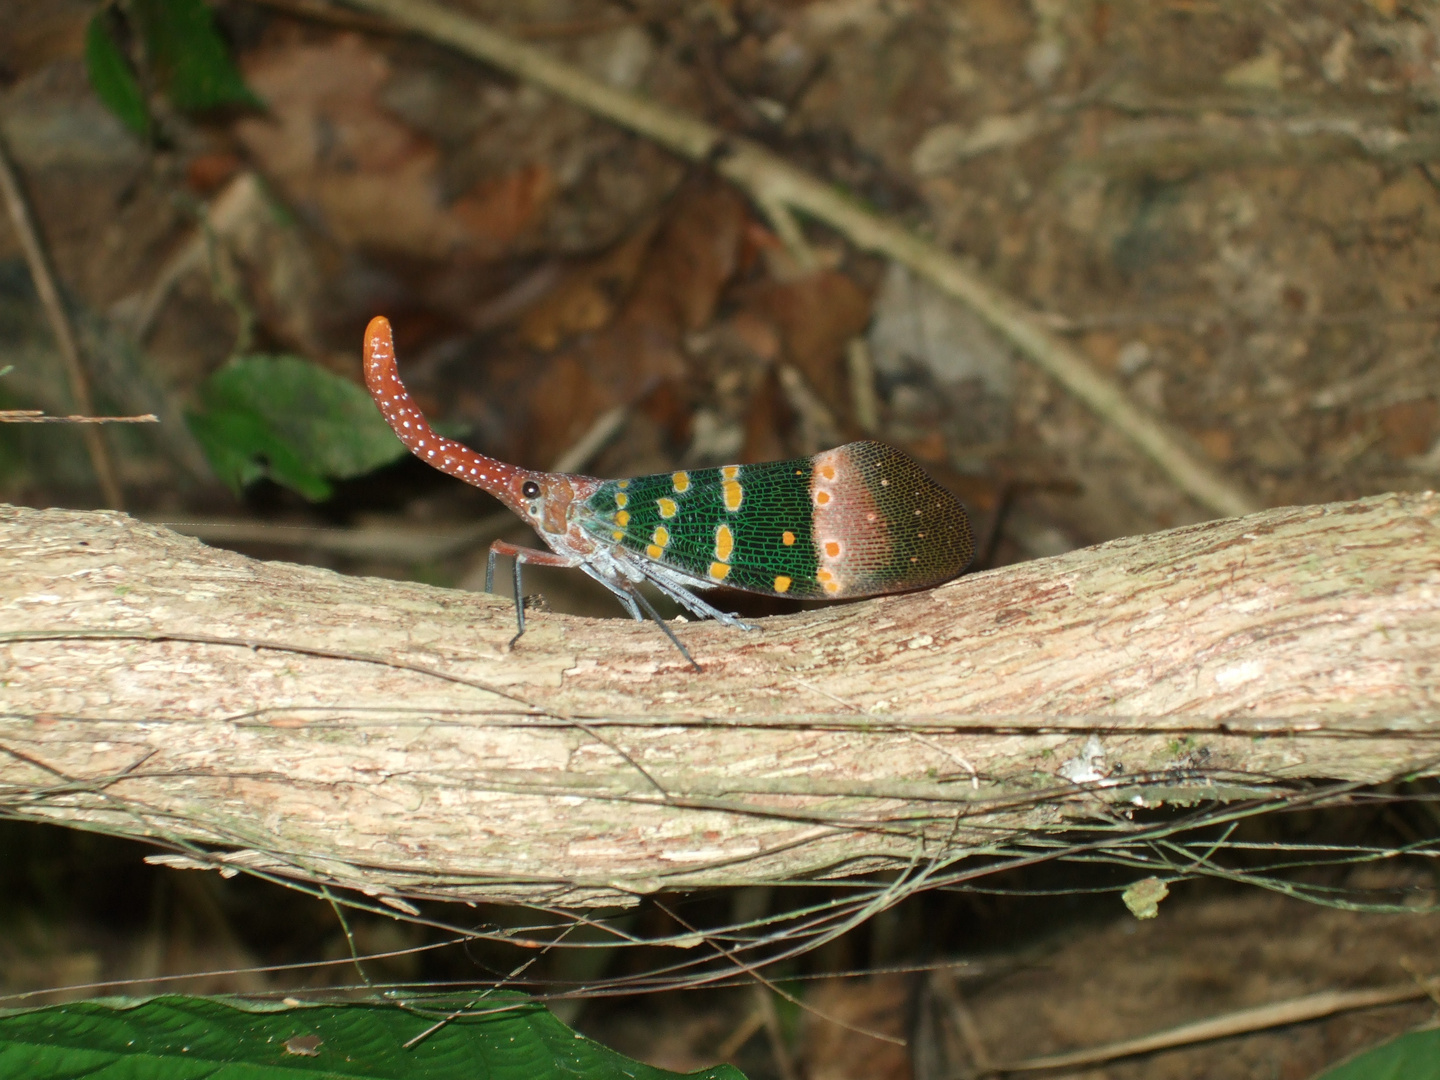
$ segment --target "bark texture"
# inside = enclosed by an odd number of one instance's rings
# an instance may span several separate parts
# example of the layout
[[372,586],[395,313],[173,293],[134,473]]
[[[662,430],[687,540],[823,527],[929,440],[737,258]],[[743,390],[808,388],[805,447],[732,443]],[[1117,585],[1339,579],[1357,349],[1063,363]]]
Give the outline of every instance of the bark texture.
[[180,851],[172,865],[246,866],[386,897],[422,896],[582,905],[622,901],[658,888],[765,882],[955,856],[1125,804],[1237,797],[1321,777],[1374,783],[1440,768],[1440,498],[1427,493],[1277,510],[1142,536],[964,578],[937,590],[767,619],[752,633],[693,623],[677,630],[706,671],[695,675],[653,625],[539,614],[512,652],[513,608],[499,598],[244,558],[115,513],[0,508],[0,810],[154,840]]

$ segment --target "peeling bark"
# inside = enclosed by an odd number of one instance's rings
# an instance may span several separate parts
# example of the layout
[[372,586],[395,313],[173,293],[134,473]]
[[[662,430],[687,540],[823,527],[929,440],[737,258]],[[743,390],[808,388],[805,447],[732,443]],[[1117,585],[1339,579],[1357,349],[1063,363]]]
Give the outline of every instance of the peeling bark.
[[1373,782],[1440,771],[1440,498],[1427,493],[1276,510],[1133,538],[964,578],[937,590],[767,619],[751,634],[706,624],[678,629],[705,672],[696,676],[653,625],[538,614],[513,652],[513,607],[493,597],[247,559],[117,514],[0,507],[0,805],[8,813],[146,838],[190,853],[164,857],[173,865],[244,866],[382,895],[588,904],[622,902],[658,888],[749,883],[848,873],[925,858],[951,858],[1021,833],[1064,828],[1111,805],[1235,797],[1320,778]]

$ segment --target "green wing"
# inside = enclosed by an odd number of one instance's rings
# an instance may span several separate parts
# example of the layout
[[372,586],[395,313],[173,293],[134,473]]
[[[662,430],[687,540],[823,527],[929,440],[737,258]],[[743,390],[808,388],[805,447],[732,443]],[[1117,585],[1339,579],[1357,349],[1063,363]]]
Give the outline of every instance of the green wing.
[[705,583],[773,595],[831,598],[873,595],[918,588],[948,580],[966,567],[972,550],[970,528],[961,505],[906,455],[883,444],[862,441],[809,458],[661,474],[604,483],[579,509],[578,524],[597,541],[619,546]]

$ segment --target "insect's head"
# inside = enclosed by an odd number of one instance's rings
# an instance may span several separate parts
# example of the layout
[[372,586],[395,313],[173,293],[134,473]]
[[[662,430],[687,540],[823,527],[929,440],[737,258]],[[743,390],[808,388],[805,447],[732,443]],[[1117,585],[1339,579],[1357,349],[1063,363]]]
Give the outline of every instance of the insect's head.
[[552,474],[538,473],[525,473],[516,477],[511,486],[514,499],[513,508],[537,529],[552,532],[563,532],[567,530],[566,515],[574,493],[571,485],[566,477]]

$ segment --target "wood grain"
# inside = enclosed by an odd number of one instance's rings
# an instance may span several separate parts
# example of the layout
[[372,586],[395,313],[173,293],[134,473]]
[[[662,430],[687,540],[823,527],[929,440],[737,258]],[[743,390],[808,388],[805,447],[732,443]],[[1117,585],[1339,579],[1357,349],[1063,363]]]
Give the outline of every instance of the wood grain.
[[183,853],[176,865],[237,865],[389,895],[580,904],[623,901],[659,888],[766,882],[956,857],[1026,832],[1061,829],[1129,805],[1262,794],[1320,778],[1372,783],[1440,768],[1440,498],[1424,493],[1274,510],[1120,541],[961,579],[935,590],[768,619],[753,633],[693,623],[677,630],[706,671],[696,676],[653,626],[540,613],[512,652],[513,608],[499,598],[248,559],[115,513],[0,508],[0,810],[153,840]]

